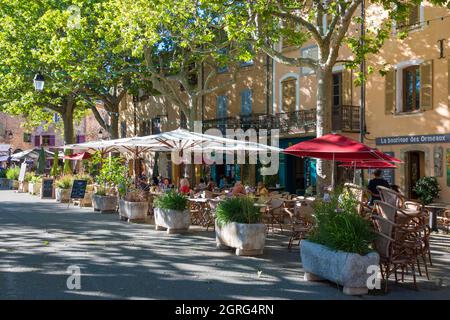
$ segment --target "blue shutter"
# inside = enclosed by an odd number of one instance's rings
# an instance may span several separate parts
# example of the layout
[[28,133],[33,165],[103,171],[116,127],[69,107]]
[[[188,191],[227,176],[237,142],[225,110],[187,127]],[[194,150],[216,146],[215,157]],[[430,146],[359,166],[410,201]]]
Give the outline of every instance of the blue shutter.
[[246,89],[241,92],[241,114],[245,116],[251,115],[252,111],[252,90],[250,89]]

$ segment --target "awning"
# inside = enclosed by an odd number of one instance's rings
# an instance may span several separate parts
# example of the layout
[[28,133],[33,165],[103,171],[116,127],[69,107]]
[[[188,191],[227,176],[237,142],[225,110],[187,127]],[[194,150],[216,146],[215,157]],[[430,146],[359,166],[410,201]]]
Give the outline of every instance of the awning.
[[397,168],[394,164],[384,161],[369,161],[365,162],[344,162],[338,166],[343,167],[345,167],[359,169],[393,169]]
[[64,156],[64,159],[75,160],[83,160],[88,159],[92,157],[90,153],[86,152],[79,152],[81,153],[76,153]]

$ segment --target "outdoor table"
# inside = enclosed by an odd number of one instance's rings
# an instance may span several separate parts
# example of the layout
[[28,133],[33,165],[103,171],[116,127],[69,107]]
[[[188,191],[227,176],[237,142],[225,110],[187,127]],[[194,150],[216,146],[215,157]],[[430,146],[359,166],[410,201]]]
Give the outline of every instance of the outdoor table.
[[199,214],[193,217],[194,218],[194,222],[198,222],[201,226],[206,227],[208,227],[210,220],[208,204],[209,199],[205,198],[191,198],[187,199],[193,204],[195,208],[198,212]]
[[437,216],[440,211],[442,211],[450,209],[450,204],[446,203],[432,203],[424,206],[426,207],[425,208],[429,209],[430,213],[430,227],[432,231],[438,231],[437,224]]

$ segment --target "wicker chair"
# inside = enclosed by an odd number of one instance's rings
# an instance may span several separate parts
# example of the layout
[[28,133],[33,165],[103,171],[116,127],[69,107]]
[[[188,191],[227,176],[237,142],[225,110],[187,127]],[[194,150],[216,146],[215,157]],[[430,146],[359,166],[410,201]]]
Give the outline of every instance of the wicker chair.
[[288,245],[288,249],[290,250],[294,241],[298,240],[299,241],[307,238],[314,224],[313,211],[312,206],[306,202],[304,202],[295,206],[294,210],[288,208],[284,208],[284,210],[287,214],[289,218],[289,224],[287,228],[290,232],[290,236]]
[[349,183],[345,183],[347,184],[344,184],[344,188],[355,198],[358,203],[357,208],[358,214],[365,218],[370,219],[373,212],[373,208],[371,208],[368,204],[368,198],[367,191],[363,188],[357,185]]
[[419,248],[421,244],[417,236],[418,228],[412,227],[410,223],[405,223],[408,213],[388,203],[381,201],[375,201],[375,206],[377,213],[372,216],[375,224],[378,236],[374,242],[375,248],[380,256],[380,267],[383,278],[385,281],[385,291],[387,292],[388,281],[391,274],[394,273],[396,282],[398,282],[397,270],[401,269],[402,282],[404,278],[405,269],[410,267],[412,271],[414,286],[417,291],[417,286],[415,268],[420,252]]
[[267,203],[268,206],[266,208],[264,216],[265,216],[265,220],[268,226],[268,230],[271,229],[273,234],[274,232],[274,225],[277,224],[280,228],[282,233],[283,229],[283,225],[285,214],[286,214],[283,209],[284,209],[284,200],[281,198],[271,198]]

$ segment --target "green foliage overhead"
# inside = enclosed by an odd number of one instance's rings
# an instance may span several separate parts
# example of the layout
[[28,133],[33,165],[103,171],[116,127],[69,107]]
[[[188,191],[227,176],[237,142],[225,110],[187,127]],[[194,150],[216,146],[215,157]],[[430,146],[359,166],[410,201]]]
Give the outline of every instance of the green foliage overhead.
[[339,191],[332,193],[331,201],[327,202],[319,200],[314,206],[314,215],[316,219],[316,224],[309,238],[312,241],[326,246],[332,249],[336,250],[364,255],[368,253],[372,250],[372,243],[375,238],[375,234],[371,222],[361,217],[358,213],[356,207],[357,202],[350,193],[346,194]]
[[255,223],[260,223],[262,218],[262,214],[259,207],[255,206],[255,200],[250,197],[234,197],[225,200],[219,203],[216,210],[216,215],[217,223],[221,226],[228,223],[233,222],[250,224]]
[[421,177],[416,183],[414,187],[414,191],[415,191],[418,197],[424,204],[428,204],[432,203],[434,199],[438,197],[441,190],[438,182],[436,178],[437,177]]
[[174,191],[170,191],[156,197],[153,203],[154,207],[169,210],[183,211],[187,209],[188,204],[188,200],[186,196],[180,193]]
[[97,182],[104,184],[108,184],[118,186],[122,184],[126,184],[127,180],[128,168],[125,163],[125,159],[121,157],[117,156],[113,156],[106,158],[102,159],[102,163],[99,175],[97,177]]

